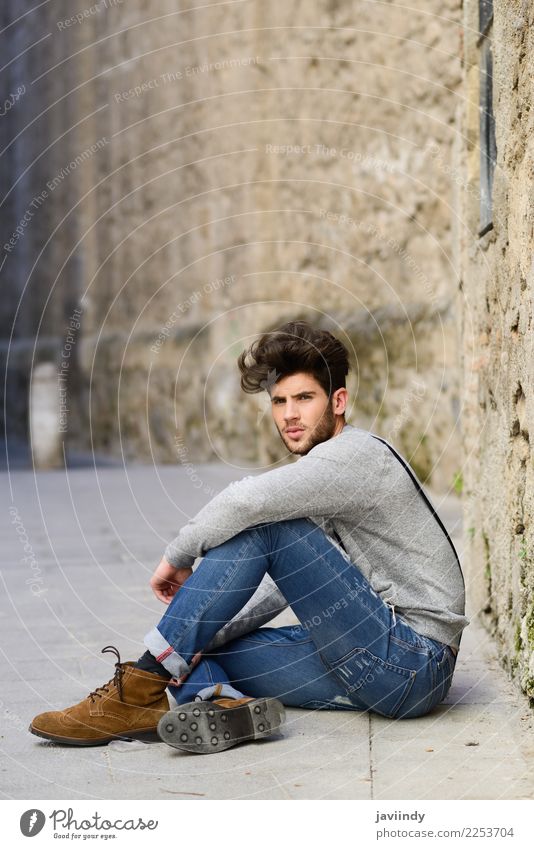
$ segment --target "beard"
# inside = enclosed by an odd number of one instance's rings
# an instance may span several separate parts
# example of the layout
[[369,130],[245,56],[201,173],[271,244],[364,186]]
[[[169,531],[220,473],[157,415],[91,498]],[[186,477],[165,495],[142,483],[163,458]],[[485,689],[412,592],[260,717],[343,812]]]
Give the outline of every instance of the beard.
[[296,442],[289,441],[287,436],[283,432],[279,431],[281,437],[286,447],[292,454],[303,455],[307,454],[313,447],[331,438],[334,434],[336,418],[334,413],[329,403],[324,413],[313,429],[306,429],[300,441]]

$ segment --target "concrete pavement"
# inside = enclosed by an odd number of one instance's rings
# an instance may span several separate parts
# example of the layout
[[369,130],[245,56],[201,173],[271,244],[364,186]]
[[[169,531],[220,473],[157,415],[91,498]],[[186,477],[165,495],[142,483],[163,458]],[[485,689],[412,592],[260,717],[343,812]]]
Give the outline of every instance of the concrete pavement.
[[[491,640],[474,620],[465,632],[453,683],[446,702],[424,718],[394,722],[372,714],[289,709],[283,736],[206,757],[184,754],[162,744],[116,742],[107,747],[81,749],[61,748],[27,733],[28,723],[37,712],[69,706],[113,675],[113,657],[99,654],[104,645],[117,645],[124,660],[137,658],[142,651],[142,636],[161,615],[161,606],[151,593],[147,582],[169,538],[219,489],[248,471],[214,464],[191,466],[144,466],[83,468],[35,473],[20,469],[0,473],[2,530],[2,602],[0,622],[3,656],[1,687],[0,792],[7,799],[534,799],[534,727],[532,711],[500,669]],[[461,554],[459,502],[452,496],[444,500],[432,497]],[[288,613],[277,622],[293,621]]]

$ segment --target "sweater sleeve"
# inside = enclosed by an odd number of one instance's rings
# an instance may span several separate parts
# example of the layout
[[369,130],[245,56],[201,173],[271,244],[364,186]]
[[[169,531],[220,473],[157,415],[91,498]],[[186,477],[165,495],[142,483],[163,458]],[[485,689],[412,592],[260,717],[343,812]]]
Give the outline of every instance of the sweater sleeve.
[[165,549],[165,556],[169,563],[177,568],[191,566],[196,557],[204,556],[207,551],[233,537],[246,528],[262,522],[273,522],[302,517],[320,517],[340,515],[349,507],[353,513],[359,502],[364,505],[368,497],[365,493],[366,488],[360,480],[359,493],[355,490],[353,476],[347,475],[346,463],[332,457],[320,450],[321,446],[316,447],[293,463],[257,476],[249,476],[232,483],[205,505],[181,530]]

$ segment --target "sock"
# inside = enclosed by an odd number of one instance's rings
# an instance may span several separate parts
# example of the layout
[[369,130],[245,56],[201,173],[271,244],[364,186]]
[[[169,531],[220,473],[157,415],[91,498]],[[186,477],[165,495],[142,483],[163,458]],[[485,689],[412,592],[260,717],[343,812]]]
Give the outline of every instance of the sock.
[[154,656],[147,650],[138,660],[135,665],[136,667],[149,672],[157,674],[168,680],[172,678],[171,673],[166,670],[164,666],[156,660]]

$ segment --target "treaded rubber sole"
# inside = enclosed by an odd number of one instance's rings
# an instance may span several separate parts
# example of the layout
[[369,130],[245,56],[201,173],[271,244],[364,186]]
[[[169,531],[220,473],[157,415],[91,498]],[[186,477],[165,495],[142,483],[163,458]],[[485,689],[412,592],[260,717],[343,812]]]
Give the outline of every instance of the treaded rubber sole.
[[162,741],[175,748],[198,754],[209,754],[219,752],[249,740],[257,740],[268,737],[279,730],[285,719],[285,709],[281,702],[273,698],[258,698],[238,707],[224,708],[213,702],[193,702],[180,705],[165,714],[158,723],[158,733]]
[[79,747],[95,746],[106,745],[114,741],[127,741],[140,740],[146,742],[159,742],[159,736],[157,732],[156,727],[135,732],[113,735],[105,738],[93,739],[80,739],[63,737],[58,735],[51,734],[37,729],[30,724],[28,730],[33,734],[42,738],[64,745]]

